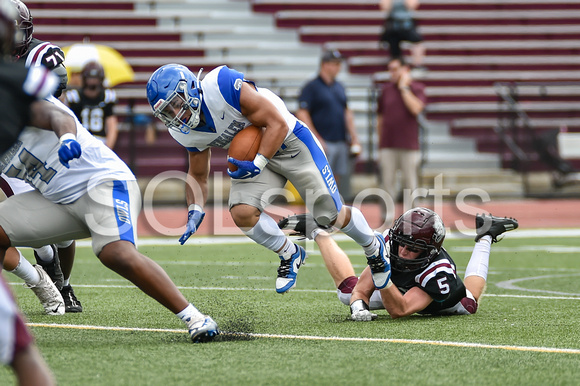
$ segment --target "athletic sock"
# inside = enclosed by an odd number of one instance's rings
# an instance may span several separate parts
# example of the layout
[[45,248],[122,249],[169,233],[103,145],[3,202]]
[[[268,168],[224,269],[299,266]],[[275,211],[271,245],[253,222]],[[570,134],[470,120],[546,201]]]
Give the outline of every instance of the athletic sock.
[[471,257],[466,268],[465,274],[465,278],[469,276],[479,276],[486,280],[487,280],[488,271],[489,259],[491,248],[492,238],[488,235],[484,235],[479,241],[475,243],[472,253]]
[[34,286],[40,283],[41,278],[40,275],[34,266],[28,262],[18,250],[19,256],[19,262],[17,266],[13,271],[7,271],[14,274],[18,277],[25,281],[26,285]]
[[354,288],[358,281],[358,277],[354,276],[350,276],[342,281],[338,288],[339,291],[345,294],[351,294]]
[[351,218],[349,223],[343,228],[341,230],[356,242],[363,247],[367,256],[372,256],[378,247],[379,247],[378,242],[375,237],[374,231],[369,226],[361,211],[355,207],[349,207],[351,211]]
[[294,253],[296,253],[297,249],[297,248],[296,244],[289,240],[287,240],[284,246],[280,252],[278,252],[280,256],[281,257],[285,260],[287,260],[291,258]]
[[288,242],[292,243],[280,228],[275,221],[268,215],[262,212],[258,221],[249,231],[243,231],[244,234],[257,243],[279,254],[279,251],[285,247]]
[[190,303],[185,309],[180,312],[176,314],[180,319],[186,323],[191,319],[198,319],[204,317],[204,315],[195,307]]
[[35,248],[34,250],[39,259],[44,263],[48,263],[52,261],[54,258],[54,253],[52,248],[49,244],[45,246],[39,248]]

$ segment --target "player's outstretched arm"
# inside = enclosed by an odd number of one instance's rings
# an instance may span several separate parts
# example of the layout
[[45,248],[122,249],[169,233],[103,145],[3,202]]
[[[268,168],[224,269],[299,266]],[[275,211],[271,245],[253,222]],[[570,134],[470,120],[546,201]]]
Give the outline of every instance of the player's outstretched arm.
[[29,125],[42,129],[54,131],[59,138],[65,134],[70,133],[76,136],[76,124],[74,118],[52,103],[45,100],[41,100],[34,102],[31,106],[31,115]]
[[188,152],[189,156],[189,167],[187,176],[186,191],[186,198],[188,206],[188,218],[186,226],[186,230],[179,240],[181,246],[186,242],[188,238],[196,232],[204,218],[205,214],[203,207],[206,201],[208,193],[208,182],[210,166],[210,159],[211,153],[209,148],[199,152]]

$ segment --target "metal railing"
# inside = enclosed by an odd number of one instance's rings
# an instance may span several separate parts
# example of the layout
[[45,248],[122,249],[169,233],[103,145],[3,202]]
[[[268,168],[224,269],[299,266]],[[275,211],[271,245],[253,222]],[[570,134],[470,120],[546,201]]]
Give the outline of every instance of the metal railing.
[[[529,175],[532,170],[532,163],[540,162],[549,170],[563,174],[573,169],[560,158],[557,149],[549,149],[550,144],[547,137],[556,137],[553,133],[561,130],[555,121],[549,134],[543,136],[536,130],[528,113],[523,106],[522,99],[523,95],[542,99],[546,106],[545,111],[549,113],[552,107],[556,111],[563,111],[555,106],[559,103],[553,101],[559,97],[566,96],[580,97],[579,87],[580,82],[498,82],[493,85],[499,98],[498,103],[498,121],[494,129],[499,139],[501,157],[503,161],[507,152],[510,156],[510,168],[521,173],[524,192],[526,196],[533,196]],[[548,196],[555,196],[554,192]]]

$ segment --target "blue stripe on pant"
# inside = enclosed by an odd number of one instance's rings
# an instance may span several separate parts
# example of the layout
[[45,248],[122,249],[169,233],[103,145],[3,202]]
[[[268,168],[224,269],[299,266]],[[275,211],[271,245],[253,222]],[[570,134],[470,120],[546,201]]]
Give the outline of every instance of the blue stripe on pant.
[[336,181],[333,174],[332,170],[324,153],[315,140],[311,131],[299,122],[298,121],[293,132],[296,137],[307,146],[319,171],[325,183],[338,211],[340,211],[342,207],[342,202]]
[[120,240],[128,241],[135,244],[135,240],[131,215],[129,194],[126,181],[114,181],[113,192],[113,202]]

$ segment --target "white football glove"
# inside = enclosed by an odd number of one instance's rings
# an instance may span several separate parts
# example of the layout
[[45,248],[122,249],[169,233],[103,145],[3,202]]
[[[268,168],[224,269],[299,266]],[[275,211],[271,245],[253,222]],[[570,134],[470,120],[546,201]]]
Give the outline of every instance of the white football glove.
[[351,313],[351,320],[356,321],[371,321],[377,318],[377,315],[370,312],[368,305],[361,299],[355,301],[350,305]]
[[368,310],[359,310],[361,311],[356,311],[351,314],[351,319],[354,321],[371,321],[376,319],[377,318],[377,314],[373,314]]

